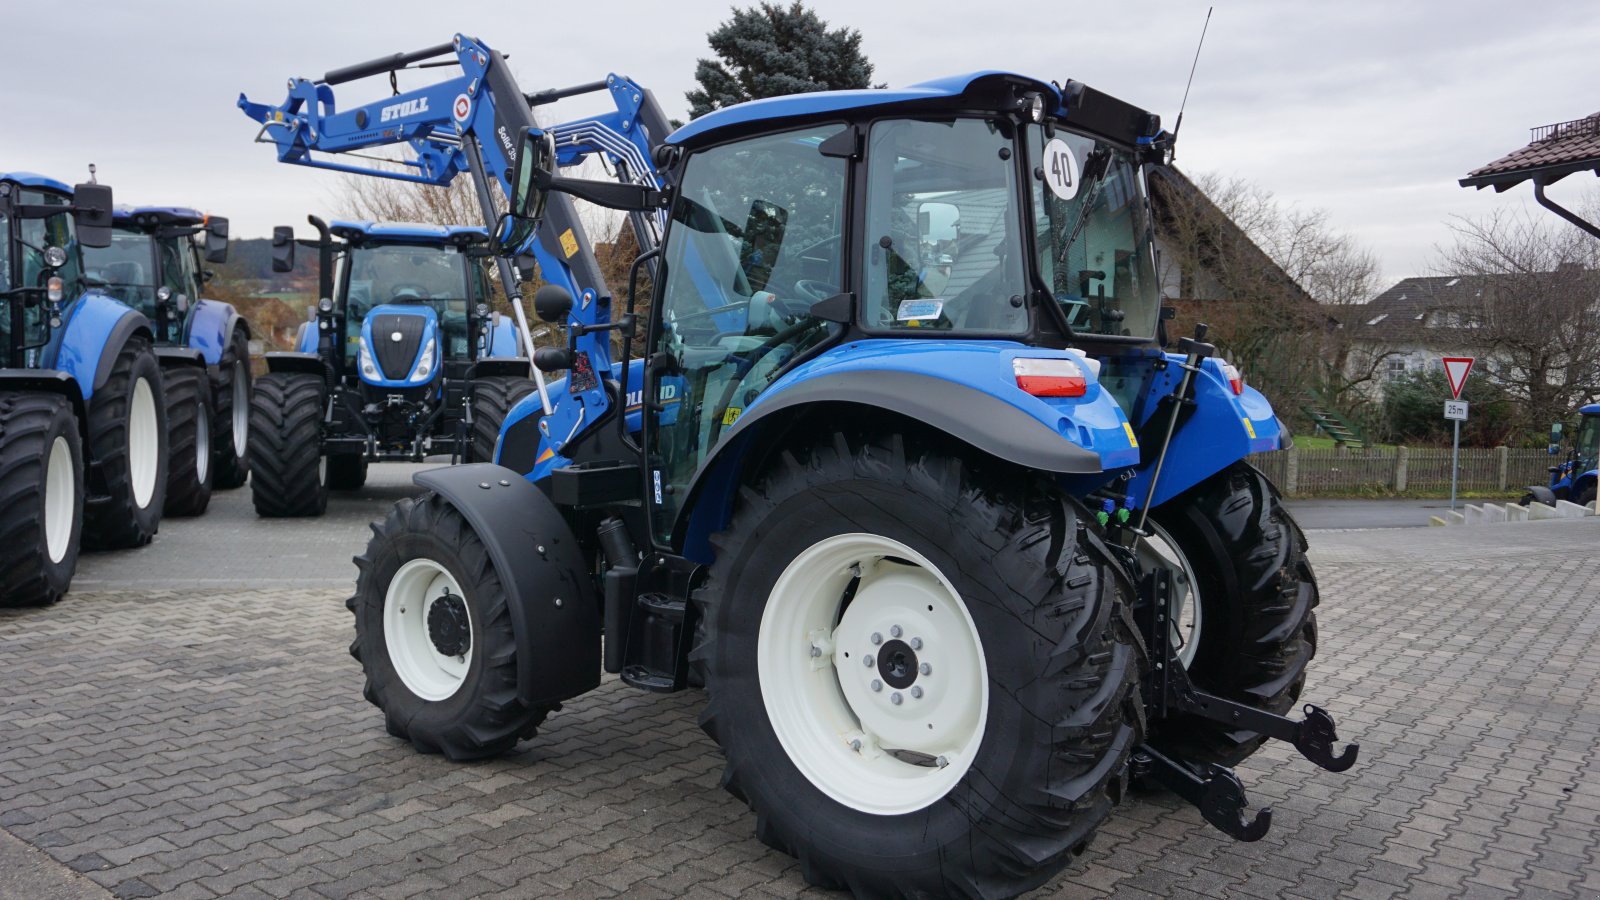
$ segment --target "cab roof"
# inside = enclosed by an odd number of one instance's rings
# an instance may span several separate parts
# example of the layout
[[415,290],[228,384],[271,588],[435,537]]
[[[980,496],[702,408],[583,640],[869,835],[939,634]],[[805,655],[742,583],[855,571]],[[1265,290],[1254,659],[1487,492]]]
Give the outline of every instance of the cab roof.
[[483,240],[487,239],[487,229],[483,226],[443,225],[420,223],[386,222],[375,222],[371,220],[333,220],[329,226],[331,232],[351,242],[377,241],[425,244]]
[[35,173],[19,172],[0,173],[0,181],[11,181],[24,187],[56,191],[70,196],[73,192],[72,187],[62,182]]
[[195,226],[205,224],[208,220],[208,215],[191,208],[146,206],[140,207],[117,206],[113,211],[113,223],[120,226],[153,224],[179,226]]
[[906,112],[946,110],[997,110],[1009,107],[1020,92],[1038,92],[1044,96],[1048,111],[1066,123],[1130,144],[1155,137],[1159,131],[1159,117],[1077,82],[1068,81],[1063,88],[1032,77],[1006,71],[987,70],[931,80],[903,88],[812,92],[751,101],[715,110],[675,130],[666,143],[691,147],[712,142],[713,137],[732,137],[736,132],[764,130],[785,121],[798,125],[806,120],[825,120],[850,111],[895,112],[886,107],[903,107]]
[[1587,416],[1600,415],[1600,403],[1595,404],[1589,404],[1581,407],[1579,411],[1581,415]]

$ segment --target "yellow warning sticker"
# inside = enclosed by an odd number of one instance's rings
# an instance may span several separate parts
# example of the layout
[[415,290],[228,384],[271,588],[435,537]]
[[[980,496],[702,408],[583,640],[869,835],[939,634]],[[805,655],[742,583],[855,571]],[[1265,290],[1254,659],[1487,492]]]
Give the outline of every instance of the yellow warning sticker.
[[572,229],[569,228],[560,235],[559,239],[564,252],[567,258],[571,258],[579,252],[579,244]]
[[1129,441],[1132,448],[1138,448],[1139,446],[1138,442],[1135,436],[1134,430],[1129,422],[1124,421],[1122,424]]
[[555,453],[553,449],[547,448],[539,457],[536,462],[538,463],[542,463],[554,457]]
[[1248,434],[1251,439],[1255,439],[1257,436],[1252,422],[1248,417],[1244,417],[1242,421]]
[[722,422],[723,427],[733,425],[742,413],[742,408],[734,408],[730,407],[725,412]]

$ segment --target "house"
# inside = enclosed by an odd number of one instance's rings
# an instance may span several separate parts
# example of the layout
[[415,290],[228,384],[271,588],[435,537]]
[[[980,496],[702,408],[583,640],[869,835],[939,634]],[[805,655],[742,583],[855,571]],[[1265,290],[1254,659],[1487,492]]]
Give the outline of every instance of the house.
[[1343,323],[1351,348],[1345,361],[1345,376],[1353,381],[1372,371],[1378,376],[1366,383],[1369,396],[1380,396],[1383,385],[1412,372],[1442,370],[1442,356],[1471,356],[1479,358],[1479,371],[1492,371],[1497,364],[1489,354],[1483,326],[1486,312],[1485,291],[1494,292],[1493,276],[1443,276],[1406,278],[1362,306],[1343,310]]

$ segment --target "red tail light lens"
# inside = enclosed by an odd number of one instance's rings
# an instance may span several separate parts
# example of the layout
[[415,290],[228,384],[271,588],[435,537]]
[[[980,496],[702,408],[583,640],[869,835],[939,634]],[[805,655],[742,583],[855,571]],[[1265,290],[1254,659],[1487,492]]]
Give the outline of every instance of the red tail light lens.
[[1071,359],[1057,358],[1015,358],[1013,362],[1013,369],[1019,389],[1036,397],[1084,397],[1088,388],[1081,366]]
[[1235,395],[1241,395],[1243,387],[1242,376],[1240,372],[1234,365],[1227,363],[1222,363],[1222,370],[1229,384],[1232,391]]

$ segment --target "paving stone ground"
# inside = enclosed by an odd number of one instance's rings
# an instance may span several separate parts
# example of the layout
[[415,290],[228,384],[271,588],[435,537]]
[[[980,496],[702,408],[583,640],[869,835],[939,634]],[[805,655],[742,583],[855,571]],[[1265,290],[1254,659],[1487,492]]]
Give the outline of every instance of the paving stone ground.
[[[0,830],[120,897],[402,896],[453,897],[783,897],[810,894],[792,861],[756,841],[752,814],[718,787],[721,754],[696,726],[700,694],[647,695],[611,681],[551,717],[538,736],[504,759],[464,766],[420,754],[385,733],[379,713],[360,698],[360,669],[345,651],[352,632],[342,590],[207,584],[204,588],[78,591],[54,608],[0,613]],[[1239,770],[1254,799],[1275,808],[1274,830],[1258,844],[1233,843],[1169,796],[1139,796],[1121,806],[1080,860],[1037,897],[1600,897],[1600,593],[1594,560],[1600,520],[1454,529],[1313,533],[1313,553],[1323,588],[1320,647],[1308,690],[1363,747],[1360,765],[1345,775],[1326,773],[1274,746]]]

